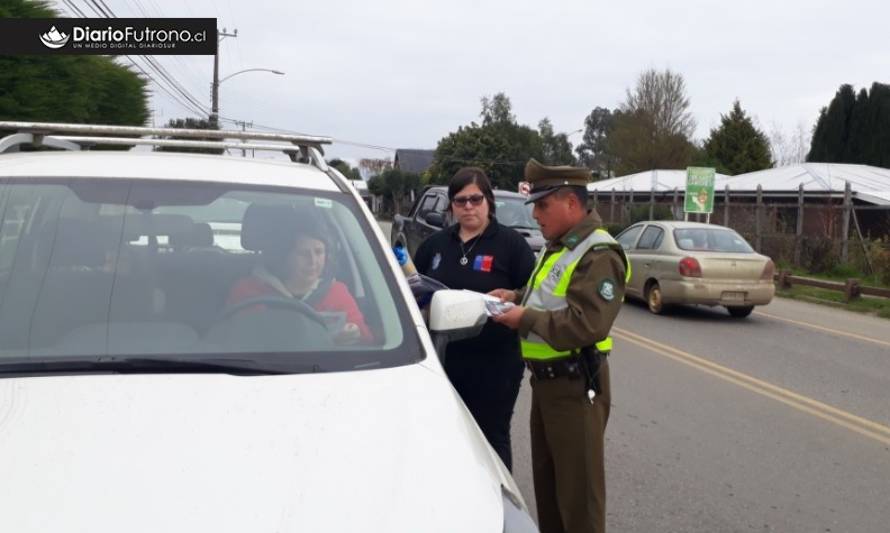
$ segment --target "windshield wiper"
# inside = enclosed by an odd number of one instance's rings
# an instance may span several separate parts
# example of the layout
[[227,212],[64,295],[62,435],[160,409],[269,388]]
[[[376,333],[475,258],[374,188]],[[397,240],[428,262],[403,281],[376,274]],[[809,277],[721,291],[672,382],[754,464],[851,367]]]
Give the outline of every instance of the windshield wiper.
[[0,363],[0,375],[11,374],[103,373],[222,373],[243,376],[296,373],[306,371],[302,369],[292,369],[287,364],[279,367],[259,366],[254,360],[220,358],[210,359],[204,358],[198,359],[159,357],[145,357],[131,358],[121,357],[101,359],[79,359],[67,357],[61,358],[35,360],[31,358],[21,358],[14,361]]

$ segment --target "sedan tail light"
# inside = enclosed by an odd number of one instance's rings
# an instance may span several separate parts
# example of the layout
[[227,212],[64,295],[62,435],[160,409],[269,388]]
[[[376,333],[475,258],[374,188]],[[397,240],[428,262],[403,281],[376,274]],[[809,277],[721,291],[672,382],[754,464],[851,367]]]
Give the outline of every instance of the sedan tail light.
[[685,257],[678,263],[678,270],[681,276],[688,277],[702,277],[702,271],[699,263],[694,257]]
[[768,260],[765,266],[761,275],[761,280],[773,280],[775,273],[775,265],[772,260]]

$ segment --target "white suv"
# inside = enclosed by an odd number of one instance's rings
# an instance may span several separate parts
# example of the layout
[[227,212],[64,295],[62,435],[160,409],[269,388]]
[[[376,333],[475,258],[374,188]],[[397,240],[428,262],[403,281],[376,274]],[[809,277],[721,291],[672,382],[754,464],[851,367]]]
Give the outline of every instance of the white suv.
[[[369,531],[515,532],[536,531],[515,484],[452,389],[436,354],[449,339],[472,334],[486,320],[481,300],[460,291],[440,291],[432,301],[429,332],[379,228],[353,187],[325,164],[319,149],[328,139],[269,134],[0,122],[0,131],[18,130],[0,142],[0,531],[188,532]],[[77,150],[95,143],[231,147],[285,151],[291,162],[179,153]],[[69,150],[2,154],[23,144],[50,146]],[[143,138],[174,135],[189,138],[217,137],[221,142]]]

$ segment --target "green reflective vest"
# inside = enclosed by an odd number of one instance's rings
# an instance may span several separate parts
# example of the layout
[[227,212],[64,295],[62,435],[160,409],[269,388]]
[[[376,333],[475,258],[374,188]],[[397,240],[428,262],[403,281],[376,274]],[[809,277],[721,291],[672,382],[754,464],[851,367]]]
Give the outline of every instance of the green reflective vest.
[[[623,249],[605,229],[597,229],[573,249],[564,248],[550,255],[545,259],[546,247],[540,251],[535,268],[528,283],[523,305],[536,309],[551,311],[556,311],[567,308],[566,295],[571,277],[578,263],[584,254],[593,249],[611,248],[619,252],[626,268],[625,283],[629,283],[631,276],[631,266]],[[521,342],[523,358],[533,360],[549,360],[573,355],[571,351],[560,352],[554,349],[535,333],[529,332],[528,337]],[[612,337],[607,337],[595,344],[596,349],[602,352],[609,352],[612,348]]]

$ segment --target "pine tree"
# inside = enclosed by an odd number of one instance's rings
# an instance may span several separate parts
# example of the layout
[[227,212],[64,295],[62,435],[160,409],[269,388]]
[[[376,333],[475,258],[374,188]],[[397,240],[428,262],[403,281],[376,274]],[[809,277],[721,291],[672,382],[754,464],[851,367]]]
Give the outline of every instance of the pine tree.
[[729,115],[721,115],[721,125],[716,129],[712,130],[704,146],[705,155],[707,159],[714,162],[718,172],[732,175],[750,172],[769,168],[773,165],[767,136],[755,127],[752,120],[742,109],[737,99]]
[[856,95],[851,85],[843,84],[827,108],[823,108],[820,114],[814,134],[810,152],[807,157],[807,161],[824,162],[844,162],[844,154],[846,145],[849,139],[849,124],[856,101]]

